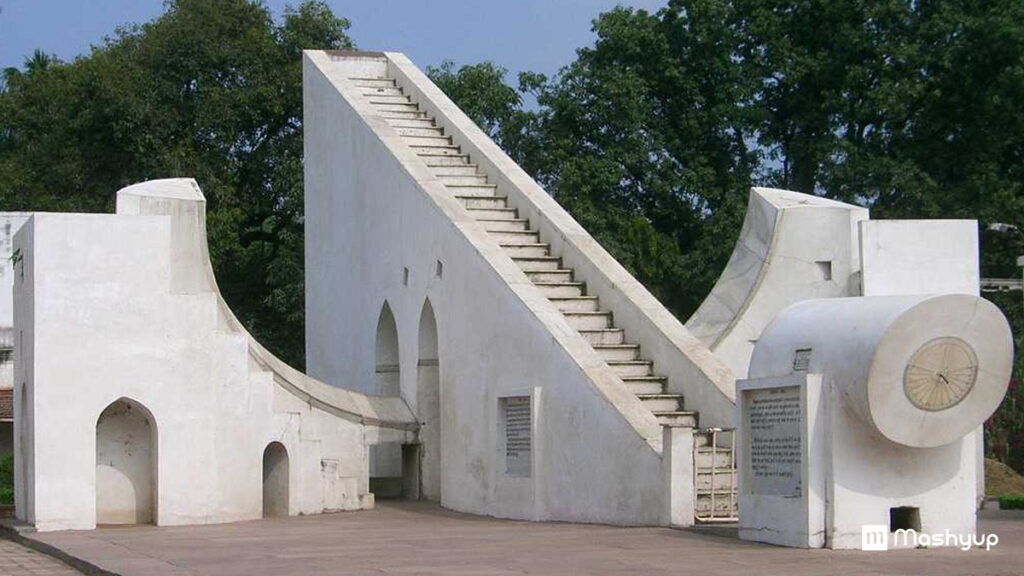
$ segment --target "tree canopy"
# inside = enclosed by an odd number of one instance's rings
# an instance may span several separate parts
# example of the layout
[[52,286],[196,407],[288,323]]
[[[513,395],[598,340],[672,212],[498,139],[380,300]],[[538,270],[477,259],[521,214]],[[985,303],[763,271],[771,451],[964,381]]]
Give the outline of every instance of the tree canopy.
[[210,251],[223,294],[244,323],[284,360],[303,365],[303,211],[301,49],[306,48],[349,49],[348,21],[335,17],[323,2],[309,1],[286,11],[278,24],[263,5],[243,0],[173,0],[163,15],[149,23],[119,29],[87,55],[65,63],[38,51],[22,69],[5,69],[0,97],[0,207],[9,210],[105,212],[113,209],[114,191],[126,185],[153,178],[196,177],[207,197]]
[[[683,321],[708,292],[733,248],[751,185],[776,186],[862,204],[883,218],[978,218],[981,222],[983,276],[1009,277],[1020,273],[1014,259],[1024,251],[1024,4],[1016,0],[673,0],[656,13],[619,7],[595,17],[595,40],[553,77],[528,72],[509,82],[506,71],[492,63],[446,64],[427,70],[434,81]],[[262,3],[246,0],[170,0],[163,15],[149,23],[118,29],[88,54],[66,63],[38,51],[21,68],[5,70],[0,83],[0,210],[110,211],[116,189],[148,178],[195,176],[208,196],[209,247],[225,298],[255,335],[288,362],[303,366],[303,277],[301,48],[352,49],[348,23],[319,1],[305,1],[276,21]],[[1024,321],[1019,294],[993,296],[1019,328]]]

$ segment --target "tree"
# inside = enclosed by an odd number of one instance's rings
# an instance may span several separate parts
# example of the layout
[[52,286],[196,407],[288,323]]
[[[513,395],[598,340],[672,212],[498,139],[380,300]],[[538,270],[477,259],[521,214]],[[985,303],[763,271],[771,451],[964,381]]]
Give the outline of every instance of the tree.
[[22,71],[7,71],[0,99],[0,203],[6,210],[111,211],[116,189],[135,182],[164,177],[196,177],[208,199],[209,243],[214,266],[225,298],[254,335],[288,362],[303,366],[303,290],[301,71],[301,48],[344,49],[353,45],[345,33],[350,23],[334,16],[324,2],[308,1],[285,12],[282,24],[275,23],[265,5],[244,0],[174,0],[160,18],[142,25],[122,28],[87,55],[67,64],[37,52]]

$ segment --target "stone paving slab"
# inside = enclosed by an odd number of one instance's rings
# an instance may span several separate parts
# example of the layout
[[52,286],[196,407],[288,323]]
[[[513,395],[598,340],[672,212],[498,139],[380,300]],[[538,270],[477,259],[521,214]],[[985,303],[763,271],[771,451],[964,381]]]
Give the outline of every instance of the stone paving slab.
[[704,576],[777,575],[951,575],[964,574],[1007,575],[1024,573],[1024,520],[1018,515],[985,513],[978,526],[981,533],[996,533],[1001,541],[991,550],[922,549],[881,552],[799,550],[742,542],[728,536],[729,530],[701,531],[508,521],[453,513],[425,503],[390,502],[370,511],[266,520],[212,526],[103,528],[95,531],[33,534],[29,536],[110,572],[130,576],[193,574],[225,576],[350,574],[355,575],[507,575],[514,574],[569,575],[671,575],[696,573]]
[[63,563],[42,553],[32,550],[12,541],[0,539],[0,576],[80,576],[80,573]]

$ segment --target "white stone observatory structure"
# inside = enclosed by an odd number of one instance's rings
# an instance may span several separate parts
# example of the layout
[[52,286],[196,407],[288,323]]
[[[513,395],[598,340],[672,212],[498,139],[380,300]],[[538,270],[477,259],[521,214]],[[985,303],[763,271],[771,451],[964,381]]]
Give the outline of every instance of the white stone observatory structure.
[[974,490],[978,444],[975,440],[976,429],[996,410],[1006,391],[1012,366],[1012,342],[1008,322],[995,305],[974,295],[948,294],[809,300],[786,308],[759,337],[750,368],[751,379],[739,382],[738,422],[740,426],[740,537],[747,539],[801,547],[860,548],[864,526],[883,526],[894,547],[905,543],[894,536],[900,530],[974,537],[976,506]]
[[[778,353],[791,368],[794,352],[763,334],[781,334],[794,304],[859,305],[870,297],[920,303],[977,301],[977,224],[971,221],[875,222],[863,208],[788,191],[755,188],[734,256],[706,302],[686,324],[677,319],[404,56],[396,53],[307,51],[304,55],[306,350],[308,376],[284,365],[251,337],[221,299],[208,258],[203,194],[192,179],[150,181],[119,191],[116,214],[33,214],[15,236],[13,254],[16,495],[18,518],[44,530],[79,529],[110,523],[201,524],[276,515],[366,509],[383,497],[422,498],[467,513],[530,520],[685,526],[698,522],[736,521],[742,500],[732,439],[737,416],[736,377],[806,379],[815,403],[829,399],[829,355],[812,355],[800,374],[778,373]],[[940,463],[915,473],[953,500],[964,527],[973,521],[972,503],[980,485],[980,422],[971,421],[952,448],[906,448],[945,451]],[[843,433],[876,451],[893,442],[867,424]],[[971,392],[997,404],[999,369],[988,369],[992,381]],[[849,355],[852,375],[866,373],[875,354]],[[977,358],[994,365],[1007,361],[1005,350],[995,347]],[[943,323],[925,313],[912,323],[926,332]],[[895,498],[891,506],[919,506],[923,524],[930,513],[916,500]],[[919,273],[943,268],[942,280],[920,282]],[[816,347],[860,345],[843,335]],[[836,494],[834,511],[849,505]]]

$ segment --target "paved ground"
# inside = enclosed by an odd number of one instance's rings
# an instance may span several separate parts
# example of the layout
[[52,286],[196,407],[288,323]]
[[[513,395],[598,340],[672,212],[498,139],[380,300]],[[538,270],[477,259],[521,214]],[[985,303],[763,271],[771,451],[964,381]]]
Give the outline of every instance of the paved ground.
[[80,576],[78,572],[59,561],[10,541],[0,539],[0,576],[40,576],[44,575],[53,576]]
[[680,530],[505,521],[457,514],[423,503],[381,503],[372,511],[259,521],[204,527],[164,528],[147,527],[107,528],[96,531],[40,534],[34,537],[118,574],[148,576],[168,574],[237,575],[403,574],[488,575],[530,574],[657,575],[697,573],[704,576],[872,574],[978,574],[1007,575],[1024,573],[1024,517],[1007,512],[983,515],[979,532],[999,534],[1000,542],[992,551],[943,549],[864,552],[789,549],[746,543],[724,536]]

